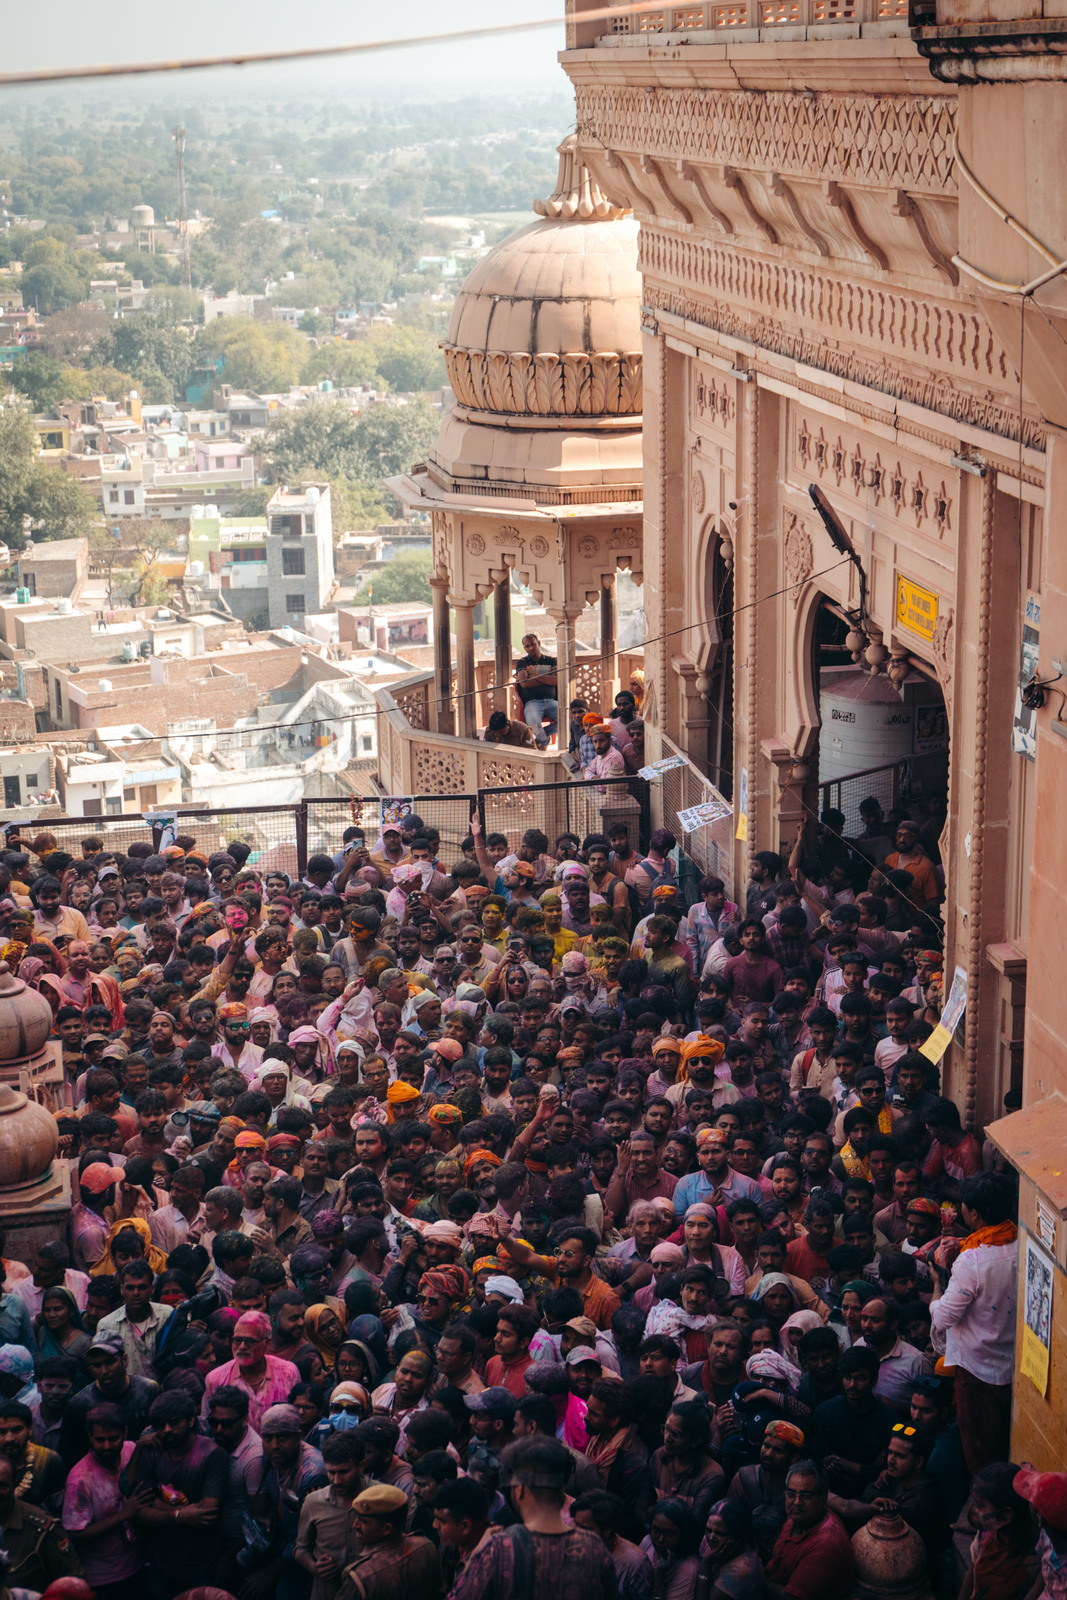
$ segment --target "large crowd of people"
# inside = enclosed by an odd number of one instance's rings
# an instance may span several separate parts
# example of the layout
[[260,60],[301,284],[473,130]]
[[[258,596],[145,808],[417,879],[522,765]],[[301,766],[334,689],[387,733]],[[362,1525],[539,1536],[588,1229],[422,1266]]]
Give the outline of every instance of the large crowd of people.
[[64,1077],[54,1115],[73,1190],[69,1234],[25,1248],[0,1238],[0,1585],[19,1600],[171,1600],[191,1592],[250,1600],[513,1600],[849,1600],[860,1580],[871,1528],[889,1529],[936,1600],[1011,1600],[1067,1594],[1067,1479],[1008,1459],[1016,1293],[1016,1187],[994,1151],[967,1128],[924,1050],[943,1002],[936,821],[884,816],[872,800],[856,840],[833,812],[786,854],[759,850],[736,904],[712,875],[686,905],[674,836],[660,829],[642,852],[622,825],[604,835],[485,834],[478,818],[452,851],[417,815],[384,824],[371,846],[355,826],[292,881],[239,842],[206,854],[192,835],[119,853],[89,836],[74,859],[48,834],[9,838],[0,862],[2,961],[49,1004]]

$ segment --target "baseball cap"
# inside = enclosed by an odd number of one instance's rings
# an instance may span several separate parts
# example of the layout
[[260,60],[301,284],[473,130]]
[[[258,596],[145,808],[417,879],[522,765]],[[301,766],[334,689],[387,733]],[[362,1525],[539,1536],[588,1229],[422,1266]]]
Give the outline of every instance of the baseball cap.
[[517,1406],[517,1402],[508,1390],[502,1386],[490,1386],[480,1393],[465,1395],[465,1404],[468,1410],[475,1413],[483,1413],[498,1419],[509,1421],[513,1420]]
[[595,1350],[588,1346],[578,1346],[569,1353],[565,1360],[567,1366],[590,1362],[595,1363],[598,1367],[602,1364]]
[[90,1193],[97,1194],[104,1192],[115,1184],[124,1180],[125,1174],[123,1168],[110,1166],[100,1162],[93,1162],[81,1174],[79,1180],[80,1187]]
[[582,1348],[592,1347],[595,1343],[596,1335],[596,1326],[593,1320],[585,1316],[578,1316],[569,1320],[565,1325],[580,1336],[584,1341]]
[[1030,1466],[1024,1466],[1016,1474],[1013,1485],[1015,1492],[1033,1505],[1040,1517],[1058,1531],[1067,1531],[1067,1472],[1040,1472]]
[[89,1349],[89,1354],[94,1350],[103,1350],[113,1354],[124,1354],[124,1345],[120,1335],[113,1332],[98,1332],[92,1339]]
[[383,835],[390,832],[400,834],[404,831],[399,824],[395,822],[383,822],[379,831]]

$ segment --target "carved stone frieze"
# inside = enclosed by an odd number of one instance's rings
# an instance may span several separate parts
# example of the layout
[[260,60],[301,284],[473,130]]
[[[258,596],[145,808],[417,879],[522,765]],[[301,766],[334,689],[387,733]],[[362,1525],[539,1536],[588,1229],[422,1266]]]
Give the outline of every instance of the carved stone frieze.
[[806,478],[814,478],[833,488],[835,492],[891,514],[896,520],[910,523],[918,532],[943,540],[955,525],[954,491],[943,477],[933,478],[931,468],[911,456],[885,458],[868,435],[825,428],[802,410],[796,411],[791,458],[792,467]]
[[905,187],[928,194],[956,194],[953,147],[956,99],[945,96],[854,95],[816,92],[713,92],[659,87],[651,97],[643,86],[580,82],[577,86],[577,120],[584,144],[611,150],[640,151],[655,160],[711,161],[739,168],[869,185]]
[[[649,226],[641,234],[641,267],[645,277],[644,303],[824,371],[1017,441],[1019,437],[1018,377],[992,329],[977,309],[759,256]],[[1043,450],[1045,434],[1037,418],[1023,417],[1023,442]]]
[[566,354],[468,350],[445,344],[443,348],[450,384],[460,403],[472,409],[501,413],[546,416],[638,416],[642,409],[641,353],[637,352],[589,353],[580,351]]
[[736,405],[733,386],[724,379],[719,380],[708,371],[702,370],[697,373],[694,392],[695,410],[694,420],[720,427],[729,427],[735,419]]

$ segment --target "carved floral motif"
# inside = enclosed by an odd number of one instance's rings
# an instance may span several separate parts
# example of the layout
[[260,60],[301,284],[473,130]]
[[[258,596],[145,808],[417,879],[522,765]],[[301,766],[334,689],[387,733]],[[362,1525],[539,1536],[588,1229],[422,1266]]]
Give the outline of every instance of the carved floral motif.
[[466,538],[466,548],[469,553],[474,556],[481,556],[485,550],[485,543],[484,538],[475,532]]
[[939,609],[938,619],[931,640],[931,646],[946,704],[950,727],[951,725],[954,669],[953,654],[953,614],[951,608],[944,606]]
[[791,587],[790,597],[795,608],[799,601],[801,587],[813,571],[813,556],[814,550],[812,536],[805,522],[796,513],[788,512],[785,518],[783,545],[783,561],[786,578]]
[[536,535],[530,540],[529,549],[532,556],[536,559],[542,559],[549,554],[550,546],[549,541],[541,535]]

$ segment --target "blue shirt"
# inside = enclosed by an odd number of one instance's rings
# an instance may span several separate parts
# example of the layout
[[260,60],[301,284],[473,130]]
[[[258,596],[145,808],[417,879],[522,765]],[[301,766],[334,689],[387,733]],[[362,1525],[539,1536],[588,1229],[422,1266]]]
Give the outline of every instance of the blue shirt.
[[758,1204],[764,1199],[763,1193],[758,1182],[730,1169],[727,1177],[717,1185],[712,1183],[703,1171],[687,1175],[680,1180],[673,1194],[673,1208],[676,1216],[683,1216],[689,1206],[699,1202],[710,1204],[712,1192],[717,1186],[727,1202],[741,1198],[753,1199]]

